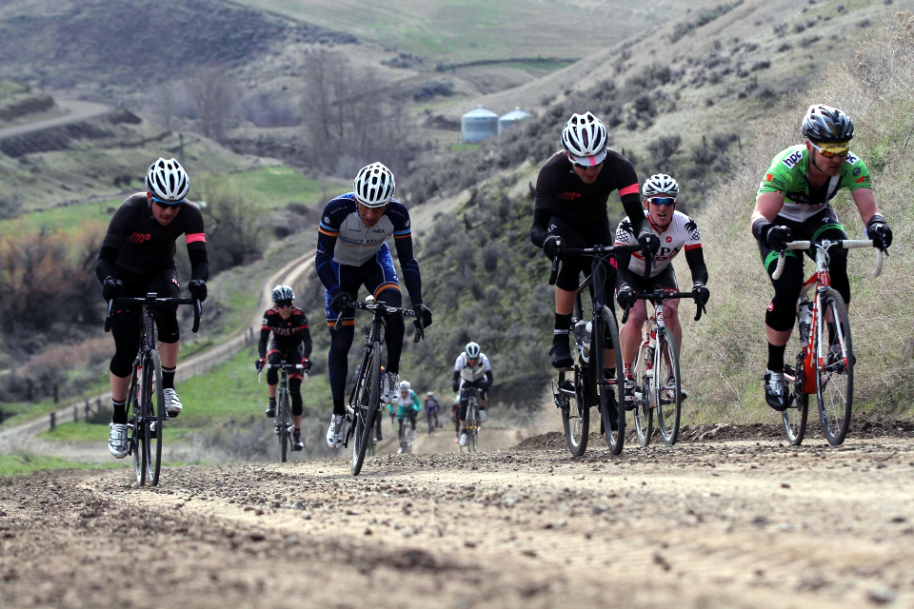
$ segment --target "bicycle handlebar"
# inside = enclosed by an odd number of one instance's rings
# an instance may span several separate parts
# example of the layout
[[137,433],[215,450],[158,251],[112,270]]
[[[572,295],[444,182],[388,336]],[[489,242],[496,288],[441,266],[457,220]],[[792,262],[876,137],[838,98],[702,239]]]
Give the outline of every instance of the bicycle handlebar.
[[366,310],[371,312],[375,315],[390,314],[399,314],[405,317],[415,318],[417,324],[413,342],[418,343],[424,336],[424,327],[421,318],[418,318],[413,310],[391,306],[376,302],[369,304],[358,301],[353,301],[351,305],[339,313],[337,318],[331,330],[338,330],[345,314],[349,309],[353,310],[358,309]]
[[[652,300],[661,303],[665,300],[688,298],[694,299],[695,295],[691,292],[675,292],[667,293],[661,288],[653,292],[647,293],[633,292],[634,298],[638,300]],[[705,304],[699,303],[695,301],[697,309],[696,315],[694,321],[699,321],[703,313],[707,313]],[[622,319],[623,326],[627,322],[631,306],[627,307],[624,312]]]
[[201,301],[197,299],[187,298],[164,298],[157,297],[155,293],[150,293],[143,297],[119,297],[108,301],[104,332],[109,332],[115,303],[124,304],[141,304],[152,307],[158,304],[190,304],[194,305],[194,320],[192,330],[193,333],[197,333],[203,314]]
[[[847,249],[869,247],[874,247],[873,240],[864,239],[862,240],[838,240],[834,241],[826,240],[816,243],[809,241],[794,241],[787,243],[787,247],[783,250],[779,252],[777,265],[772,277],[775,281],[782,276],[784,266],[786,261],[786,250],[810,250],[814,245],[827,249],[835,245]],[[877,248],[875,270],[874,268],[873,277],[878,277],[882,270],[885,251]]]
[[[610,246],[598,244],[592,247],[584,248],[562,248],[558,254],[553,260],[549,281],[549,285],[555,285],[559,269],[559,261],[565,254],[597,256],[606,255],[616,253],[633,253],[641,251],[642,248],[640,244],[634,245],[614,245]],[[645,270],[642,278],[647,279],[653,264],[653,256],[647,252],[645,255]],[[561,239],[557,240],[561,245]]]

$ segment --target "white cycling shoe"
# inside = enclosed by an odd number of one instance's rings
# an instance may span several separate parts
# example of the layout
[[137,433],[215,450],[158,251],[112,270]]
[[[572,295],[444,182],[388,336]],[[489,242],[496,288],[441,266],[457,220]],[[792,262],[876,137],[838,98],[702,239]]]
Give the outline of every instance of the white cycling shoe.
[[326,436],[326,440],[329,447],[335,449],[343,448],[343,442],[345,423],[345,415],[340,415],[332,414],[331,421]]
[[173,388],[166,388],[163,390],[165,405],[165,409],[169,417],[174,418],[180,415],[182,411],[182,405],[176,392]]
[[467,434],[465,431],[461,433],[459,440],[459,445],[462,447],[466,446],[467,442]]
[[127,440],[127,425],[123,424],[109,423],[109,433],[108,450],[116,459],[123,459],[129,452]]
[[399,392],[399,377],[398,373],[393,373],[387,372],[384,379],[382,379],[381,396],[381,400],[385,402],[390,402]]

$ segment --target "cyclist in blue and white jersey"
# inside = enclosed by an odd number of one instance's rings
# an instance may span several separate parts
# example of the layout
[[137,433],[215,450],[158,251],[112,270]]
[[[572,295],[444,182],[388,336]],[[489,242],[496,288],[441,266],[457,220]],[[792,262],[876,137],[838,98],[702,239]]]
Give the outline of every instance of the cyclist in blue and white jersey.
[[[395,182],[392,172],[381,163],[374,163],[361,169],[354,180],[353,191],[336,197],[325,206],[320,224],[316,258],[317,273],[325,287],[325,314],[332,333],[329,354],[329,374],[333,404],[333,412],[327,435],[327,444],[332,448],[342,448],[343,441],[345,408],[344,397],[348,365],[347,356],[353,340],[355,322],[352,304],[356,299],[359,287],[364,285],[379,303],[396,307],[402,307],[400,285],[386,241],[389,236],[394,237],[398,257],[413,307],[426,328],[432,324],[432,312],[422,304],[420,270],[413,253],[409,215],[405,206],[394,198]],[[387,316],[387,375],[382,381],[382,399],[388,400],[398,391],[399,383],[398,373],[405,326],[402,315]],[[343,314],[342,328],[332,329],[339,313]]]

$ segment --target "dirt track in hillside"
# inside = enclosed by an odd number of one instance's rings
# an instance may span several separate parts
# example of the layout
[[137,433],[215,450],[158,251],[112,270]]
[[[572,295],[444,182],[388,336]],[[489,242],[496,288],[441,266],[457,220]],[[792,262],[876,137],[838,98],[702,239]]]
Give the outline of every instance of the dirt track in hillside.
[[[512,450],[476,454],[386,455],[367,462],[362,477],[353,479],[344,460],[166,468],[160,488],[135,489],[131,471],[49,472],[0,480],[0,603],[6,607],[188,606],[199,607],[257,606],[553,607],[557,606],[710,607],[910,606],[914,603],[914,446],[910,438],[852,439],[838,451],[818,440],[797,450],[768,441],[733,441],[627,450],[615,458],[599,447],[576,461],[564,450]],[[145,566],[140,577],[131,556]]]

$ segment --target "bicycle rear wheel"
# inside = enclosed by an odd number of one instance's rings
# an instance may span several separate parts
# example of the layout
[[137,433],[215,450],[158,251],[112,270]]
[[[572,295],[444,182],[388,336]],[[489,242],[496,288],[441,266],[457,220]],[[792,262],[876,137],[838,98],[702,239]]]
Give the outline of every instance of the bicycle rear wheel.
[[147,468],[147,462],[145,458],[145,441],[142,420],[142,401],[140,393],[143,375],[142,368],[134,367],[133,376],[127,396],[126,408],[131,414],[128,424],[128,440],[130,449],[133,455],[137,484],[141,486],[145,485]]
[[662,439],[667,446],[675,444],[679,432],[681,417],[681,384],[678,354],[674,338],[671,331],[666,328],[659,328],[657,332],[657,339],[654,357],[654,398],[656,403],[658,428]]
[[144,409],[146,418],[145,433],[147,452],[146,456],[148,475],[148,483],[153,486],[158,486],[161,466],[161,457],[163,448],[164,424],[166,414],[161,364],[158,352],[153,350],[149,354],[147,365],[144,369],[144,376],[148,373],[149,382],[144,382],[144,392],[148,400],[148,407]]
[[[820,318],[816,330],[816,343],[817,353],[816,370],[817,400],[824,433],[830,444],[834,446],[842,444],[847,434],[851,420],[853,400],[853,375],[855,360],[852,348],[851,334],[846,306],[840,294],[832,288],[827,288],[820,298]],[[834,322],[827,322],[830,317]]]
[[[593,321],[592,344],[590,360],[597,401],[602,418],[605,435],[610,452],[615,455],[620,454],[624,446],[625,434],[625,419],[623,383],[617,381],[623,378],[623,368],[621,355],[618,348],[620,344],[618,328],[615,318],[605,305]],[[606,369],[604,350],[608,338],[616,352],[616,364],[613,370]],[[612,372],[612,378],[606,378],[607,372]]]
[[799,340],[799,328],[793,334],[787,346],[787,353],[797,352],[795,369],[785,365],[785,377],[793,376],[793,382],[788,378],[788,386],[792,388],[788,407],[781,413],[783,426],[790,444],[798,447],[804,439],[807,426],[809,395],[804,392],[806,374],[804,356],[805,351],[802,347]]
[[364,461],[368,445],[372,440],[371,436],[374,432],[374,422],[379,406],[380,386],[381,380],[380,361],[381,347],[379,341],[374,341],[372,347],[363,364],[361,375],[361,385],[358,389],[353,407],[354,414],[353,421],[353,447],[351,471],[354,476],[359,474]]
[[637,437],[640,445],[645,447],[649,445],[653,430],[652,385],[652,374],[647,368],[648,343],[642,340],[633,368],[633,411]]
[[287,391],[282,391],[277,405],[278,409],[276,423],[278,427],[279,435],[278,433],[281,451],[281,460],[283,463],[287,462],[288,454],[290,449],[291,441],[289,430],[290,421],[289,418],[290,414],[289,410],[288,397]]
[[565,371],[559,372],[558,384],[553,387],[554,399],[561,412],[566,443],[572,455],[578,458],[585,453],[588,441],[590,422],[590,409],[582,398],[581,369],[576,365],[574,369],[570,374]]

